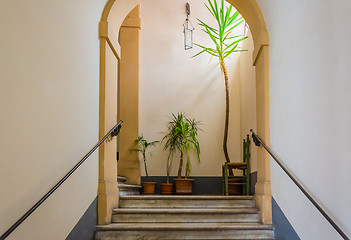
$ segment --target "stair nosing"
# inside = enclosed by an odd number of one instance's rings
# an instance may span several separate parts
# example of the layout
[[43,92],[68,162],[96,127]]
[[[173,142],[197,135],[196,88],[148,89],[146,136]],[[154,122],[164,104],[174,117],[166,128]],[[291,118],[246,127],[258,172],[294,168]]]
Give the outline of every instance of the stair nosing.
[[119,208],[117,209],[113,209],[113,214],[184,214],[200,214],[223,213],[242,214],[240,213],[247,214],[258,214],[259,210],[255,208],[156,208],[152,209],[148,208]]
[[274,226],[269,224],[255,223],[219,223],[221,224],[215,223],[112,223],[108,225],[100,225],[95,227],[95,230],[102,231],[124,231],[133,230],[131,231],[139,230],[143,231],[150,230],[175,230],[179,231],[198,230],[274,230]]
[[[142,187],[139,185],[123,184],[125,183],[121,184],[122,183],[118,184],[119,188],[138,188],[138,189]],[[125,197],[121,197],[119,198],[123,198]]]
[[254,200],[254,196],[229,196],[209,195],[141,195],[137,196],[126,196],[120,197],[120,200]]

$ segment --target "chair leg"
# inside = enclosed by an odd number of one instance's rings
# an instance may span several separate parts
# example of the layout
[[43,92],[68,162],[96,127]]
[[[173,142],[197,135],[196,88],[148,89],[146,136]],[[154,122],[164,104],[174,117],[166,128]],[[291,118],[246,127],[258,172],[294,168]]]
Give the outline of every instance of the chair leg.
[[242,183],[243,191],[243,195],[247,195],[246,189],[247,191],[246,184],[247,184],[246,179],[246,170],[243,170],[243,179],[242,177],[243,185]]
[[250,195],[250,174],[248,170],[246,172],[246,195]]
[[224,165],[222,168],[222,195],[225,195],[225,174]]
[[250,138],[248,134],[247,136],[247,186],[248,184],[247,189],[247,195],[250,195],[251,193],[250,188],[251,190],[251,181],[250,177],[251,169],[251,161],[250,146],[251,142],[250,144]]
[[227,196],[229,195],[228,184],[228,165],[229,164],[225,163],[224,171],[225,181],[225,195]]

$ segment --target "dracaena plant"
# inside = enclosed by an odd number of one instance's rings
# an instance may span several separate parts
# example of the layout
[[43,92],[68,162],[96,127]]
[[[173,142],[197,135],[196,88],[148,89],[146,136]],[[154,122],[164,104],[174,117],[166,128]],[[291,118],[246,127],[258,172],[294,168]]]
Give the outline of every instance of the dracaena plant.
[[202,49],[202,50],[192,57],[195,57],[203,53],[207,53],[217,58],[218,58],[221,71],[223,73],[225,85],[225,124],[223,142],[223,149],[226,161],[230,163],[230,160],[227,149],[228,130],[229,120],[229,96],[228,75],[225,63],[225,59],[229,57],[231,53],[246,51],[239,48],[239,43],[247,38],[246,36],[233,34],[234,32],[239,25],[243,23],[244,20],[238,11],[233,11],[232,4],[228,7],[224,7],[224,0],[221,1],[221,6],[218,6],[216,0],[208,0],[208,4],[204,4],[211,14],[216,20],[218,26],[213,27],[198,19],[198,23],[202,28],[202,30],[209,36],[213,43],[213,47],[207,47],[196,43],[194,44]]
[[192,119],[186,117],[184,113],[179,113],[176,115],[172,113],[172,118],[167,127],[167,132],[163,139],[165,141],[164,150],[169,149],[169,154],[167,164],[167,184],[169,181],[170,168],[174,152],[180,152],[180,158],[178,172],[178,178],[181,178],[183,165],[184,165],[184,157],[186,157],[186,167],[185,178],[187,178],[191,171],[190,156],[189,152],[192,148],[195,152],[198,160],[200,161],[200,147],[199,143],[197,139],[199,128],[198,129],[199,122]]
[[149,181],[149,177],[147,169],[146,160],[146,151],[148,147],[157,145],[159,142],[160,141],[155,141],[149,142],[145,139],[144,139],[143,135],[141,136],[139,136],[134,142],[138,144],[138,148],[132,149],[130,150],[135,151],[136,151],[141,153],[143,158],[144,166],[147,179],[147,181]]

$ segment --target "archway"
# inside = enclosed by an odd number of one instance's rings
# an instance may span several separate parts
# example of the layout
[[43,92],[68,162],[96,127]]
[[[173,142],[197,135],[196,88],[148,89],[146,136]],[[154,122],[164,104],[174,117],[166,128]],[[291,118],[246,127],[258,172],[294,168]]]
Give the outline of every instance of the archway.
[[[100,126],[100,136],[103,136],[116,121],[117,95],[117,88],[116,83],[118,67],[118,63],[120,59],[120,47],[118,43],[119,29],[124,19],[141,1],[120,0],[115,5],[115,0],[109,0],[106,5],[101,18],[99,34],[100,38]],[[262,13],[256,1],[257,0],[226,0],[231,4],[241,13],[250,27],[254,42],[254,54],[253,58],[256,69],[256,84],[257,132],[268,145],[270,144],[269,117],[269,53],[268,49],[269,43],[268,33]],[[117,172],[115,159],[116,149],[116,144],[115,140],[110,143],[106,143],[100,150],[99,155],[99,189],[98,196],[99,224],[104,224],[109,223],[111,214],[111,208],[118,206],[118,192],[116,178],[116,172]],[[261,221],[264,223],[271,223],[271,216],[270,165],[270,157],[260,148],[257,155],[258,161],[257,166],[258,174],[256,188],[256,205],[261,211]]]

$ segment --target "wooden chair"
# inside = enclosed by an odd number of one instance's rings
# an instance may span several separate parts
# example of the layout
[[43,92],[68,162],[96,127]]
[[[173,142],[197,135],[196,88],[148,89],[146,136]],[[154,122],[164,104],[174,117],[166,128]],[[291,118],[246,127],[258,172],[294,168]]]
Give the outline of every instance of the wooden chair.
[[[236,162],[230,163],[226,162],[226,163],[222,165],[222,169],[223,183],[222,191],[223,195],[229,195],[229,185],[242,185],[243,189],[243,195],[250,195],[250,139],[248,134],[246,138],[247,139],[243,139],[243,162]],[[242,170],[242,175],[238,176],[235,176],[229,173],[233,173],[235,169]],[[229,182],[229,179],[234,179],[241,179],[241,181],[239,182]]]

